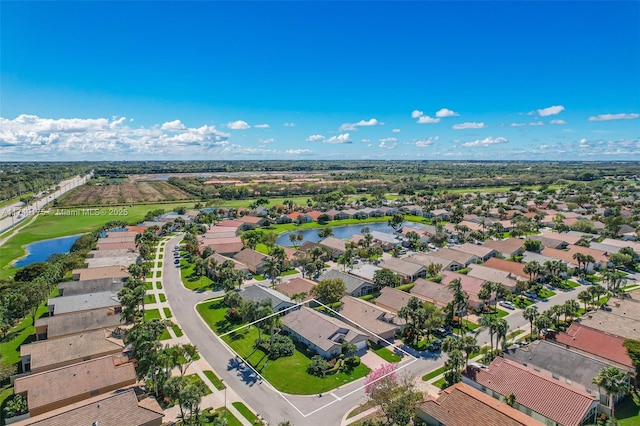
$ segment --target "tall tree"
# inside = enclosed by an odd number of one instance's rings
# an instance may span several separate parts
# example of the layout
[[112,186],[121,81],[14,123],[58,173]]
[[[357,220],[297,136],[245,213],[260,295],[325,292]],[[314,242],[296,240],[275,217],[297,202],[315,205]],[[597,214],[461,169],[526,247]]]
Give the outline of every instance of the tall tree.
[[608,366],[601,369],[593,380],[593,383],[599,387],[604,389],[609,396],[609,405],[611,409],[611,418],[615,421],[615,396],[628,393],[630,388],[629,379],[625,373],[613,366]]

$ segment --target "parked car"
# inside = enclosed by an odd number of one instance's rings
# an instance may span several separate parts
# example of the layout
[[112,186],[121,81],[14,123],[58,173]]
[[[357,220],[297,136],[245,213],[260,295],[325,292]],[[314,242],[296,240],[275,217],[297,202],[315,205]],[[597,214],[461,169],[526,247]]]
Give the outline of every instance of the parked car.
[[501,301],[497,303],[499,304],[499,305],[508,309],[513,310],[515,309],[515,307],[512,302],[508,301]]
[[441,340],[437,339],[436,339],[429,345],[427,349],[430,351],[437,351],[441,349]]

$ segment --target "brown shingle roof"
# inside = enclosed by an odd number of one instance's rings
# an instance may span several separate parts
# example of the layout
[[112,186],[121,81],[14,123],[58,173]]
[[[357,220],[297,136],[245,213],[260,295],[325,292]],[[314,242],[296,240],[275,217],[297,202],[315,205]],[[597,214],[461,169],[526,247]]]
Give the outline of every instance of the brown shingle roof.
[[430,397],[423,401],[418,407],[418,415],[422,411],[443,424],[450,426],[504,426],[543,425],[534,419],[498,400],[466,384],[460,382],[442,391],[437,399]]
[[109,314],[107,309],[96,309],[98,310],[84,311],[64,315],[40,318],[36,320],[35,326],[38,331],[41,327],[45,327],[47,331],[47,335],[49,339],[88,331],[120,325],[121,321],[120,315],[113,313]]
[[295,294],[307,293],[307,299],[312,297],[310,293],[312,287],[316,285],[316,283],[310,280],[298,277],[290,280],[286,282],[276,285],[276,290],[283,294],[291,297]]
[[375,301],[376,305],[383,306],[393,311],[399,311],[403,307],[407,306],[408,302],[411,297],[416,297],[420,300],[422,298],[418,295],[413,295],[409,293],[389,287],[385,287],[381,289],[380,295]]
[[103,395],[65,407],[16,423],[15,426],[56,426],[87,425],[96,424],[100,426],[137,426],[155,424],[161,424],[164,413],[154,398],[146,398],[139,402],[133,388],[125,391]]
[[422,297],[440,307],[446,306],[449,302],[453,300],[453,294],[451,290],[449,290],[447,286],[420,278],[415,281],[414,287],[410,290],[410,294],[418,297]]
[[545,376],[514,362],[497,357],[488,368],[480,368],[471,365],[465,370],[465,375],[479,384],[504,396],[514,394],[517,402],[541,415],[565,426],[579,426],[596,399],[588,393]]
[[129,277],[130,275],[128,271],[127,266],[117,265],[119,266],[112,266],[91,268],[75,269],[72,272],[74,276],[79,275],[78,281],[82,281],[101,278],[110,278]]
[[524,279],[528,279],[528,275],[524,273],[524,264],[492,257],[486,262],[484,266],[508,272],[517,277]]
[[232,257],[237,260],[250,266],[256,267],[262,262],[263,262],[269,257],[266,255],[251,249],[246,248],[241,251]]
[[28,411],[42,409],[57,402],[62,403],[66,400],[86,394],[92,391],[106,388],[116,385],[120,387],[135,383],[136,375],[133,363],[117,364],[119,357],[108,356],[40,373],[18,378],[14,381],[14,390],[15,394],[27,392]]

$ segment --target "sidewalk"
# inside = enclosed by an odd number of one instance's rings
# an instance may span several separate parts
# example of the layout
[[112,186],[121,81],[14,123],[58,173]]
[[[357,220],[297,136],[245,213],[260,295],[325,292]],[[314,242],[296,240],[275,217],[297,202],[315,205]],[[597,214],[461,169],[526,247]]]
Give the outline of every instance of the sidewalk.
[[[191,374],[197,374],[211,391],[212,393],[203,397],[200,406],[202,410],[209,407],[217,408],[224,407],[236,417],[240,423],[246,426],[253,426],[232,404],[234,402],[241,402],[249,408],[248,404],[244,401],[230,388],[226,388],[222,390],[218,390],[203,372],[209,370],[220,377],[207,362],[202,357],[187,368],[186,375]],[[159,261],[163,264],[170,261],[173,266],[173,257],[172,253],[167,253],[164,249],[167,243],[171,238],[164,237],[159,243],[151,272],[151,278],[147,278],[146,281],[152,283],[152,289],[146,292],[155,296],[156,303],[149,304],[144,308],[149,309],[158,309],[162,320],[170,319],[174,324],[179,325],[175,317],[167,318],[164,307],[171,311],[169,301],[161,302],[159,294],[164,294],[163,290],[158,287],[162,285],[162,277],[156,278],[156,271],[163,271],[163,266],[157,267]],[[185,335],[177,337],[173,329],[169,328],[168,331],[172,339],[162,341],[163,344],[177,345],[178,344],[191,344],[189,338]],[[176,420],[180,412],[180,408],[177,405],[164,410],[165,416],[164,421]],[[159,259],[161,253],[163,258]],[[159,251],[162,247],[163,251]]]

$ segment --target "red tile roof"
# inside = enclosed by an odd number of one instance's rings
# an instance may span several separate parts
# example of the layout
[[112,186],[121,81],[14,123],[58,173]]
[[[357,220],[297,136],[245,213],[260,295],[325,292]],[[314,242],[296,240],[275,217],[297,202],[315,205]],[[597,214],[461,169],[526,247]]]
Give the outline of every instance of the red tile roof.
[[475,366],[469,366],[465,372],[466,376],[483,386],[505,396],[514,393],[517,403],[565,426],[579,426],[595,401],[594,397],[583,391],[545,376],[515,362],[498,357],[491,364],[488,368],[479,368]]
[[492,257],[484,264],[485,266],[507,272],[509,272],[513,275],[526,280],[529,278],[527,274],[524,273],[524,264]]
[[551,333],[547,335],[547,340],[571,347],[579,350],[628,367],[633,367],[632,361],[623,345],[624,339],[620,337],[614,336],[595,329],[573,322],[566,333]]
[[466,384],[460,382],[442,391],[438,398],[428,397],[418,407],[418,417],[422,412],[448,426],[493,426],[497,425],[504,426],[543,425],[534,419],[500,401]]

